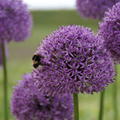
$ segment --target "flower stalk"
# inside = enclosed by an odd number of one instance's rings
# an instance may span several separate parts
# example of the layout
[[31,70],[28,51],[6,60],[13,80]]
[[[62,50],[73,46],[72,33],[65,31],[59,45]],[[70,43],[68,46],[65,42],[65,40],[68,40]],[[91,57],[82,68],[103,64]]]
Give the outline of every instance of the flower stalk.
[[97,120],[103,120],[104,114],[104,106],[105,94],[105,90],[103,90],[100,94],[100,102],[99,115],[99,119]]
[[[118,120],[118,109],[117,105],[118,107],[117,94],[117,75],[115,79],[116,79],[116,80],[113,86],[113,102],[114,116],[114,120]],[[116,69],[116,73],[118,71],[117,64],[116,67],[115,66]],[[118,76],[118,73],[117,74]]]
[[74,106],[74,120],[79,120],[79,95],[76,93],[73,94]]
[[2,55],[3,69],[3,85],[4,89],[3,87],[4,91],[3,89],[4,93],[4,116],[5,120],[8,120],[8,102],[7,99],[8,101],[8,97],[7,86],[8,86],[7,83],[8,83],[7,76],[7,64],[6,57],[6,53],[5,49],[6,51],[5,46],[5,42],[3,42],[1,43]]
[[113,91],[113,100],[114,112],[114,120],[118,120],[118,114],[117,101],[117,81],[115,82],[113,88],[114,86]]

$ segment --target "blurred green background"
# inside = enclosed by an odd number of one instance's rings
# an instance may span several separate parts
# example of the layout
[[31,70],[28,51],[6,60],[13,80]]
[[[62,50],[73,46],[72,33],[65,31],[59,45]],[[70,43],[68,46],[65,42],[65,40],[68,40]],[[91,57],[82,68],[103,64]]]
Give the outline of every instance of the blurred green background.
[[[10,43],[8,47],[9,49],[8,69],[8,75],[9,81],[8,85],[9,99],[9,105],[10,103],[11,96],[12,94],[13,88],[18,82],[18,81],[22,79],[22,75],[26,73],[31,72],[33,68],[32,65],[32,61],[31,59],[37,47],[41,42],[44,37],[49,34],[53,31],[57,29],[59,26],[64,25],[74,24],[90,27],[96,32],[97,32],[98,25],[98,21],[87,19],[80,18],[76,11],[72,10],[58,10],[56,11],[32,11],[33,19],[33,28],[31,37],[27,40],[23,42],[19,43],[13,43],[15,42]],[[84,95],[80,94],[79,96],[79,100],[80,104],[79,103],[80,115],[80,119],[83,120],[97,120],[98,116],[99,106],[99,94],[89,95]],[[105,111],[104,120],[113,120],[113,98],[112,93],[113,95],[112,87],[113,89],[113,85],[110,85],[107,89],[106,93],[105,104]],[[0,67],[0,120],[4,120],[3,112],[3,81],[2,70]],[[10,114],[10,120],[15,120],[15,119],[11,113]],[[118,95],[119,95],[118,99],[119,105],[120,103],[119,99],[120,97],[119,93],[120,89],[118,89]],[[118,79],[120,78],[118,73],[117,80]],[[118,86],[120,86],[119,80],[118,82]],[[119,70],[118,68],[118,72],[119,74],[120,73]]]

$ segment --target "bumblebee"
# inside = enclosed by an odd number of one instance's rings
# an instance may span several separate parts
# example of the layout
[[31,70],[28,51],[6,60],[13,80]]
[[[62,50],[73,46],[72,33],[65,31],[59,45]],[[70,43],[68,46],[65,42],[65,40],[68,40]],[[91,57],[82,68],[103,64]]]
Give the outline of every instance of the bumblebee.
[[33,65],[34,68],[38,68],[40,66],[38,65],[43,65],[43,62],[42,64],[41,59],[44,57],[42,56],[37,54],[32,57]]

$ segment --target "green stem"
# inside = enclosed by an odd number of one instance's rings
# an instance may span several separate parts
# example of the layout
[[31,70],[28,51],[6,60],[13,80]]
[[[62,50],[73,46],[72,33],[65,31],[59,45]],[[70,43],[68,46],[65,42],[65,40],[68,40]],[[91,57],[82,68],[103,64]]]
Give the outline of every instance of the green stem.
[[5,120],[8,120],[8,101],[7,103],[8,98],[6,97],[8,97],[7,88],[8,85],[7,84],[8,80],[7,82],[7,70],[6,57],[5,44],[3,41],[1,44],[2,53],[2,57],[3,61],[2,59],[3,65],[3,73],[4,79],[3,79],[4,93],[4,113],[5,117],[4,115]]
[[[117,94],[117,77],[116,75],[116,80],[113,86],[113,105],[114,109],[113,107],[114,111],[114,120],[118,120],[118,107]],[[116,66],[116,73],[117,71],[117,64]]]
[[99,120],[103,120],[104,114],[104,102],[105,94],[105,90],[101,92],[100,95],[100,105],[99,116]]
[[78,94],[74,93],[76,94],[73,94],[74,106],[74,120],[79,120],[79,98]]
[[114,86],[113,93],[113,99],[114,111],[114,120],[118,120],[118,114],[117,101],[117,81],[115,82],[113,88]]

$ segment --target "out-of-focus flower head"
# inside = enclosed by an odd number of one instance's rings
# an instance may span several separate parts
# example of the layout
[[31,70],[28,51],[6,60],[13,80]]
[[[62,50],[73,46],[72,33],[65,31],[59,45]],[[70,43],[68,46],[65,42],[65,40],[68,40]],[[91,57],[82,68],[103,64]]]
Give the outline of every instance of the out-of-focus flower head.
[[105,13],[105,19],[104,17],[103,22],[100,23],[99,35],[102,36],[105,41],[104,43],[106,48],[111,52],[112,56],[113,60],[114,58],[115,63],[120,63],[120,2],[118,2],[118,3],[114,5],[112,9],[109,9],[109,11]]
[[39,66],[32,72],[34,79],[35,83],[39,90],[44,92],[48,94],[54,94],[73,93],[77,93],[79,92],[84,93],[89,93],[98,92],[102,90],[111,83],[113,82],[114,71],[112,61],[109,54],[105,48],[103,46],[103,40],[100,38],[94,35],[91,29],[78,26],[74,25],[70,25],[70,26],[61,27],[43,40],[43,42],[37,50],[35,54],[38,57],[33,57],[33,59],[39,63]]
[[14,41],[22,41],[26,39],[30,34],[31,29],[32,25],[32,19],[29,11],[26,5],[20,0],[0,0],[0,41],[5,41],[9,42],[13,40]]
[[73,106],[72,101],[73,103],[71,95],[65,94],[61,96],[56,96],[52,97],[46,94],[42,95],[34,85],[33,79],[31,75],[32,74],[28,74],[24,76],[24,81],[23,79],[17,87],[16,85],[13,95],[12,100],[12,104],[11,106],[13,114],[16,116],[17,120],[72,120],[72,119]]
[[106,11],[110,8],[115,4],[120,1],[120,0],[76,0],[76,3],[77,9],[80,14],[81,15],[88,18],[98,19],[102,19],[104,15],[105,11]]

